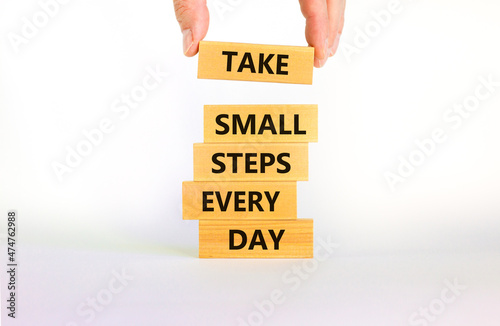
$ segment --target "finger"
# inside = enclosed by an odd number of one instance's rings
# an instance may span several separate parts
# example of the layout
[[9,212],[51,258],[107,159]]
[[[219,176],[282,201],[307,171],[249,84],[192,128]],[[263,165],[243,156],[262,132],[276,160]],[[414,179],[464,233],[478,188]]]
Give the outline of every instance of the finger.
[[306,28],[305,32],[307,43],[315,49],[315,54],[314,63],[315,67],[322,67],[328,58],[328,48],[329,28],[327,6],[326,0],[299,0],[303,16],[306,18]]
[[183,36],[183,50],[185,55],[189,57],[195,55],[198,51],[198,43],[205,37],[208,30],[209,22],[209,15],[206,0],[173,0],[176,17],[181,29]]
[[346,0],[327,0],[328,11],[329,19],[329,44],[328,55],[333,56],[337,51],[344,24],[344,16]]

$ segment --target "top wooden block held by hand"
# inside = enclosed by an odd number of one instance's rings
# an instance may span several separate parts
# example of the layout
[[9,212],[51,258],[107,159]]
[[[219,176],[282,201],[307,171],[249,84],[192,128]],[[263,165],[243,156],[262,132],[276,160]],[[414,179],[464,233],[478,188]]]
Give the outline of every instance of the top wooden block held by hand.
[[314,48],[310,47],[288,46],[259,45],[255,44],[233,43],[201,41],[199,45],[198,78],[203,79],[217,79],[271,82],[301,84],[312,84],[313,69],[314,61]]

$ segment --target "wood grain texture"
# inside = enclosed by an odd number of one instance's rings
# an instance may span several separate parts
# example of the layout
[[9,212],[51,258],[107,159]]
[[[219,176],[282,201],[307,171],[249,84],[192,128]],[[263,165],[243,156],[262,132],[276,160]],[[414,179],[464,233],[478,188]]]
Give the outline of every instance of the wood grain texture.
[[297,186],[296,182],[183,182],[182,189],[183,215],[183,219],[189,220],[200,219],[285,219],[292,220],[297,218]]
[[198,78],[205,79],[219,79],[285,83],[304,84],[312,84],[314,59],[314,48],[310,47],[265,45],[252,44],[200,41],[199,46],[198,71]]
[[204,143],[217,142],[290,142],[318,142],[318,105],[204,105]]
[[[313,219],[299,219],[291,221],[276,221],[246,220],[242,221],[228,220],[199,220],[199,258],[313,258]],[[243,231],[246,235],[246,244],[240,249],[230,249],[230,230],[236,230]],[[262,234],[267,250],[260,244],[256,244],[251,251],[249,248],[256,230],[262,231]],[[268,230],[273,230],[275,236],[279,234],[280,230],[285,230],[279,241],[279,246],[277,250],[275,246],[275,241]],[[242,244],[242,236],[236,233],[233,237],[233,244],[238,245]]]
[[194,144],[194,181],[306,181],[308,178],[308,143],[212,143],[210,144]]

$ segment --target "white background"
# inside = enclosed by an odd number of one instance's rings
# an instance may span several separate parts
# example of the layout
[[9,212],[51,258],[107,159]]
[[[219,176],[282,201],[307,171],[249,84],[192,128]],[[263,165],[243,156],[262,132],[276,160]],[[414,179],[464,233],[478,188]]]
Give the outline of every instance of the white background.
[[[387,9],[389,1],[348,1],[341,48],[323,69],[315,69],[313,86],[205,80],[196,79],[197,59],[182,56],[181,35],[170,0],[68,1],[30,38],[18,47],[11,45],[12,34],[22,36],[23,26],[42,10],[37,1],[0,1],[1,54],[0,59],[0,211],[2,217],[2,264],[6,264],[5,234],[7,210],[18,211],[18,319],[5,322],[6,272],[2,272],[2,319],[6,325],[240,325],[239,318],[261,325],[499,325],[500,296],[500,129],[500,85],[456,129],[443,115],[475,94],[481,78],[500,81],[500,3],[493,1],[400,0],[398,14],[391,14],[382,27],[372,15]],[[310,181],[298,183],[298,217],[315,219],[315,248],[322,250],[320,239],[338,244],[326,261],[286,260],[198,260],[198,222],[181,220],[181,183],[192,179],[192,143],[202,142],[203,104],[247,104],[319,104],[319,142],[309,145]],[[305,46],[304,23],[297,1],[259,0],[243,1],[209,1],[211,24],[206,40]],[[429,138],[436,127],[442,129],[448,138],[392,190],[383,173],[398,173],[399,157],[408,158],[417,148],[414,141]],[[114,126],[80,163],[59,178],[53,169],[54,161],[65,165],[68,152],[85,139],[84,132],[98,127],[101,119],[110,119]],[[169,74],[127,117],[112,110],[112,103],[141,84],[149,66]],[[284,295],[270,313],[260,313],[255,303],[267,302],[276,290]],[[109,287],[117,272],[133,277],[109,298]],[[446,303],[441,296],[450,281],[467,286]],[[291,274],[305,263],[310,267],[302,280]],[[88,298],[98,298],[99,312],[86,305]],[[360,44],[360,32],[370,27],[371,35]],[[419,308],[431,309],[432,318],[421,317]],[[221,3],[231,7],[224,14],[214,8]]]

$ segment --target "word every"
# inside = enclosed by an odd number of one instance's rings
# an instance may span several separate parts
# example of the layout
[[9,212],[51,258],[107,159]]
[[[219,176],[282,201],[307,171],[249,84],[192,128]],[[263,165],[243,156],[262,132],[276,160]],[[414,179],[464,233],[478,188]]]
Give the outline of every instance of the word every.
[[[264,197],[261,192],[253,191],[249,191],[248,194],[248,211],[254,211],[254,206],[260,211],[265,211],[260,203]],[[234,211],[247,211],[246,207],[244,206],[245,202],[245,198],[247,192],[243,191],[234,191]],[[233,192],[229,191],[224,199],[220,191],[215,191],[215,195],[221,212],[227,211],[230,202],[232,197]],[[203,191],[203,211],[214,211],[214,207],[209,207],[209,204],[213,204],[214,200],[210,197],[214,195],[214,191]],[[264,193],[266,198],[269,205],[269,211],[273,212],[275,207],[276,200],[277,200],[280,193],[279,191],[275,192],[272,198],[270,192],[266,191]]]

